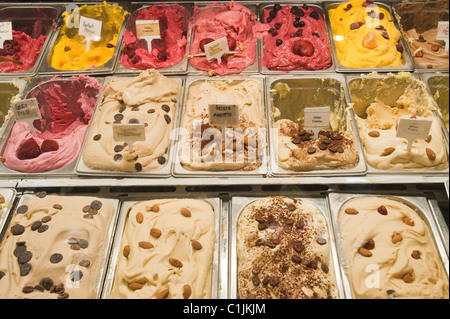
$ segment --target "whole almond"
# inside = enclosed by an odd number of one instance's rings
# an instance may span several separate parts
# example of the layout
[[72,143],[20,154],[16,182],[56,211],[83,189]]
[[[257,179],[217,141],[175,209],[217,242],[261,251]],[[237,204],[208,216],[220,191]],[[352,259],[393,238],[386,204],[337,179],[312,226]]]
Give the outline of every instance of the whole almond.
[[156,204],[154,204],[151,209],[151,211],[155,212],[159,212],[160,210],[159,206]]
[[394,234],[392,237],[392,243],[395,244],[401,241],[402,241],[403,238],[401,234]]
[[421,257],[421,252],[418,250],[414,250],[411,255],[414,259],[420,259]]
[[438,45],[435,44],[431,45],[431,50],[435,51],[435,52],[439,51],[440,47],[439,45]]
[[183,265],[181,261],[176,258],[172,257],[170,258],[169,259],[169,263],[173,266],[177,268],[179,268],[183,267]]
[[408,273],[409,274],[406,274],[403,278],[404,282],[407,283],[412,283],[414,280],[412,275]]
[[436,158],[436,154],[431,149],[427,148],[426,149],[426,153],[429,159],[431,160],[435,160]]
[[359,213],[356,209],[352,208],[346,208],[345,211],[345,213],[352,215],[355,215]]
[[138,212],[136,215],[136,220],[140,225],[143,221],[144,217],[142,213]]
[[165,289],[161,291],[157,294],[156,299],[163,299],[167,297],[169,293],[169,289]]
[[387,215],[388,212],[387,211],[386,207],[383,205],[382,205],[378,207],[377,211],[382,215]]
[[419,51],[415,53],[415,57],[423,57],[423,52],[421,51]]
[[367,257],[371,257],[372,255],[372,253],[368,250],[362,247],[361,248],[360,247],[358,251],[362,256]]
[[143,288],[143,284],[142,284],[138,282],[132,282],[134,283],[129,283],[128,286],[129,289],[134,290],[142,289]]
[[191,292],[191,288],[189,284],[188,286],[187,284],[183,286],[183,297],[184,299],[188,299],[190,297],[192,290]]
[[375,243],[373,239],[368,239],[370,240],[367,240],[363,247],[365,249],[370,250],[374,249],[375,245]]
[[402,221],[406,224],[410,226],[414,226],[415,222],[414,224],[414,220],[409,217],[405,216],[406,217],[403,217]]
[[181,214],[185,217],[191,217],[191,213],[189,209],[185,208],[182,208],[181,210]]
[[424,140],[428,143],[430,143],[432,138],[432,135],[430,135]]
[[375,138],[380,136],[380,133],[377,131],[372,131],[367,134],[371,137],[374,137]]
[[125,245],[123,249],[123,256],[126,258],[128,258],[130,251],[130,247],[129,245]]
[[146,241],[142,241],[138,243],[141,248],[145,249],[149,249],[154,248],[154,245],[151,243]]
[[382,152],[381,156],[387,156],[389,155],[395,151],[395,148],[393,147],[389,147],[385,149],[384,148],[383,154]]
[[202,247],[201,243],[195,240],[192,240],[192,246],[195,250],[199,250],[203,248]]
[[156,237],[154,238],[158,238],[160,237],[162,233],[161,230],[160,230],[156,228],[152,228],[150,231],[151,236]]

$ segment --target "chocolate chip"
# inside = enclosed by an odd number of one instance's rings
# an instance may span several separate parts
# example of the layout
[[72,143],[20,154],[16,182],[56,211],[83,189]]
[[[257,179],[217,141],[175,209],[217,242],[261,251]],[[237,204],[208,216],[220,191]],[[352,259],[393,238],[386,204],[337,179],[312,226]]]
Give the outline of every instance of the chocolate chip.
[[337,152],[340,153],[344,153],[344,148],[340,146],[338,147],[337,148]]
[[301,143],[301,139],[297,138],[293,138],[292,141],[293,144],[300,144]]
[[33,223],[30,228],[32,231],[36,230],[40,227],[42,226],[42,222],[41,221],[37,221]]
[[289,218],[287,219],[286,219],[285,223],[288,225],[293,225],[295,221],[293,219]]
[[252,282],[254,286],[259,286],[261,282],[258,276],[253,276],[252,278]]
[[171,123],[171,119],[169,115],[165,114],[164,117],[165,120],[167,124],[170,124]]
[[266,277],[264,278],[262,284],[263,282],[263,285],[267,286],[269,283],[271,278],[270,277]]
[[321,245],[323,245],[327,243],[326,239],[322,237],[318,237],[316,240],[317,243]]
[[59,263],[63,258],[63,255],[59,253],[55,253],[53,254],[52,254],[50,258],[50,262],[53,264]]
[[30,293],[34,291],[34,287],[32,286],[25,286],[22,290],[22,292],[26,294]]
[[159,158],[158,156],[158,160],[157,158],[159,164],[162,165],[164,165],[166,162],[166,158],[164,156],[160,156]]
[[87,205],[83,207],[82,210],[82,211],[86,213],[89,212],[90,208],[91,210],[91,206],[89,205]]
[[308,267],[312,268],[313,269],[317,269],[318,267],[318,262],[316,260],[312,260],[308,265]]
[[274,249],[272,248],[276,248],[276,247],[279,243],[279,241],[275,239],[268,239],[266,242],[266,244],[268,247]]
[[133,118],[129,120],[129,124],[138,124],[139,122],[139,120],[134,118]]
[[131,111],[139,111],[139,107],[137,106],[133,106],[131,109]]
[[126,106],[122,106],[121,108],[120,106],[119,112],[122,113],[126,110]]
[[114,147],[114,151],[116,152],[120,152],[125,148],[121,145],[117,145]]
[[267,227],[268,229],[268,223],[264,222],[260,223],[258,225],[258,230],[259,230],[261,231],[266,229]]
[[11,227],[11,233],[16,236],[19,235],[20,235],[25,231],[25,227],[19,224],[17,224]]
[[168,105],[164,104],[161,106],[161,107],[163,111],[168,112],[170,111],[170,107]]
[[2,271],[0,271],[0,281],[6,274]]
[[62,283],[60,283],[57,285],[52,286],[52,292],[57,293],[63,293],[65,291],[64,286],[64,284]]
[[65,46],[64,49],[65,52],[67,52],[71,50],[72,49],[68,46]]
[[46,231],[49,227],[48,225],[43,225],[41,226],[37,229],[38,233],[42,233]]
[[82,216],[84,217],[82,218],[89,219],[93,219],[93,215],[91,214],[86,214]]
[[24,253],[19,256],[18,261],[19,264],[24,264],[29,262],[32,258],[32,253],[29,251],[25,251]]
[[304,247],[302,243],[298,242],[296,243],[294,243],[293,248],[295,252],[300,253],[304,250]]
[[13,254],[14,256],[18,258],[27,251],[27,250],[26,246],[22,245],[18,246],[14,249]]
[[324,143],[322,143],[319,145],[319,149],[322,150],[326,150],[327,149],[327,145]]
[[292,255],[291,260],[295,263],[300,264],[302,261],[301,257],[298,255]]
[[329,151],[333,153],[336,153],[337,152],[337,148],[333,146],[329,148]]
[[18,207],[16,211],[17,214],[25,214],[28,210],[28,206],[26,205],[22,205]]
[[47,278],[43,278],[40,282],[40,285],[44,287],[44,289],[49,291],[52,287],[54,284],[53,280],[51,278],[45,277]]
[[81,260],[79,264],[80,266],[85,267],[86,267],[86,268],[90,266],[90,261],[85,259],[83,260]]
[[270,285],[274,287],[278,285],[280,283],[280,279],[277,277],[271,277],[269,283]]
[[79,270],[74,270],[69,276],[70,279],[75,282],[79,281],[83,277],[83,273]]
[[319,15],[317,11],[312,11],[309,16],[314,19],[317,20],[319,20],[320,16],[319,18]]
[[325,264],[322,263],[321,265],[321,269],[326,273],[330,272],[329,271],[329,267]]
[[57,299],[68,299],[69,295],[67,292],[63,292],[65,293],[58,294]]
[[45,290],[43,286],[38,284],[39,285],[35,285],[34,288],[36,290],[41,291],[39,292],[44,292],[44,290]]
[[331,139],[327,137],[328,138],[325,138],[322,142],[327,145],[331,144],[332,140]]
[[78,243],[80,247],[84,249],[88,247],[89,244],[87,240],[83,239],[80,239]]
[[40,191],[35,194],[38,198],[42,198],[46,197],[47,193],[46,191]]
[[119,113],[114,115],[114,120],[117,121],[122,121],[124,117],[123,114]]
[[115,46],[111,43],[107,43],[106,46],[108,48],[114,48]]
[[316,151],[317,150],[313,147],[309,147],[307,150],[308,154],[314,154]]
[[26,276],[31,271],[32,267],[30,264],[26,263],[22,264],[19,264],[20,274],[22,276]]
[[143,168],[141,164],[140,163],[136,163],[135,166],[136,171],[142,171]]
[[264,238],[260,238],[257,240],[256,241],[255,245],[257,246],[261,246],[266,244],[266,240]]
[[155,113],[155,109],[150,109],[146,112],[149,114]]
[[94,141],[97,141],[101,139],[101,134],[96,134],[93,138]]
[[102,205],[102,204],[99,200],[95,200],[91,202],[90,207],[93,209],[97,210],[97,211],[101,209]]
[[40,220],[44,223],[46,223],[52,220],[52,217],[50,216],[45,216]]
[[256,266],[252,269],[252,274],[254,275],[258,275],[260,273],[261,269],[260,267]]
[[[78,245],[80,244],[71,244],[70,247],[70,249],[75,250],[79,250],[82,248]],[[91,216],[90,214],[89,216]],[[91,218],[92,220],[92,217]]]
[[382,32],[382,34],[380,34],[384,37],[382,38],[389,39],[389,36],[387,32]]
[[118,162],[116,161],[121,161],[123,158],[123,156],[119,154],[115,154],[113,158],[114,158],[114,161]]

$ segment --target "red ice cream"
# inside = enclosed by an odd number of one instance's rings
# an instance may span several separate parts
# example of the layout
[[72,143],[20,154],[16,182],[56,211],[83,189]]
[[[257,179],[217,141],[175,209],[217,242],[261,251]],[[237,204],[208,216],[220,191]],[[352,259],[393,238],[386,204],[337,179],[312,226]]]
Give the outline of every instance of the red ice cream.
[[190,64],[198,70],[207,71],[216,75],[220,75],[237,74],[246,68],[254,64],[256,60],[256,39],[261,36],[267,33],[268,28],[256,20],[256,15],[248,8],[233,1],[224,5],[217,3],[210,4],[201,8],[195,7],[193,26],[193,38],[190,50],[190,55],[195,55],[203,52],[202,47],[209,42],[225,37],[227,37],[229,49],[240,52],[233,55],[222,57],[220,64],[215,60],[208,61],[206,57],[194,57],[190,59]]
[[[124,45],[120,60],[123,65],[130,69],[137,69],[142,70],[154,68],[155,69],[163,69],[171,67],[179,63],[185,55],[186,51],[189,13],[185,8],[177,4],[169,5],[162,3],[160,6],[154,5],[139,10],[133,14],[124,33]],[[151,45],[151,51],[149,52],[147,42],[143,39],[138,39],[136,35],[136,20],[159,20],[161,39],[153,39]]]
[[271,70],[280,70],[284,71],[301,70],[323,70],[332,67],[331,49],[327,35],[325,24],[322,12],[315,7],[306,5],[301,6],[283,5],[268,6],[263,11],[263,22],[270,27],[268,35],[264,37],[264,45],[263,56],[261,59],[261,65]]

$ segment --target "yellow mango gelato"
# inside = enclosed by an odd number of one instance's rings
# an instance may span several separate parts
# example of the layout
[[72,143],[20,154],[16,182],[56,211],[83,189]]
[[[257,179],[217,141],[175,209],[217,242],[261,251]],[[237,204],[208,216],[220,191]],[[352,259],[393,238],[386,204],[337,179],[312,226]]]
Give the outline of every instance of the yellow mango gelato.
[[[63,12],[64,23],[50,55],[50,66],[59,70],[82,70],[100,67],[111,59],[114,53],[124,18],[129,13],[120,6],[108,4],[104,1],[103,4],[89,5],[84,5],[76,9],[72,12]],[[90,43],[89,52],[87,49],[85,37],[79,34],[78,22],[81,16],[92,19],[102,21],[101,39]]]
[[337,58],[343,66],[352,68],[369,67],[397,67],[404,64],[402,57],[403,47],[399,42],[401,34],[394,24],[393,19],[388,10],[375,4],[371,1],[355,0],[350,0],[328,11]]

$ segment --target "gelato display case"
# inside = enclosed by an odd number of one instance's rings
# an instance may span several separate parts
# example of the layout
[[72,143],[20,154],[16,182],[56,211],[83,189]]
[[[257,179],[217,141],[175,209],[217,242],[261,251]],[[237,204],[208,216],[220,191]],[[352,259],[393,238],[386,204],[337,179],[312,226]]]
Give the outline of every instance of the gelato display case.
[[[426,57],[437,66],[423,67],[414,62],[409,31],[423,21],[419,44],[432,42],[426,33],[449,19],[442,0],[401,1],[325,0],[278,1],[172,1],[164,2],[125,2],[79,1],[64,3],[0,3],[0,71],[0,299],[190,299],[192,305],[206,299],[212,304],[221,300],[236,304],[272,299],[449,299],[449,201],[448,68],[440,68],[439,56]],[[4,36],[12,21],[12,33],[22,32],[34,39],[47,32],[31,73],[1,70],[16,57],[7,54],[22,48]],[[220,58],[208,60],[209,54],[219,48]],[[86,32],[90,27],[99,37],[89,37]],[[279,307],[266,304],[268,312]]]

